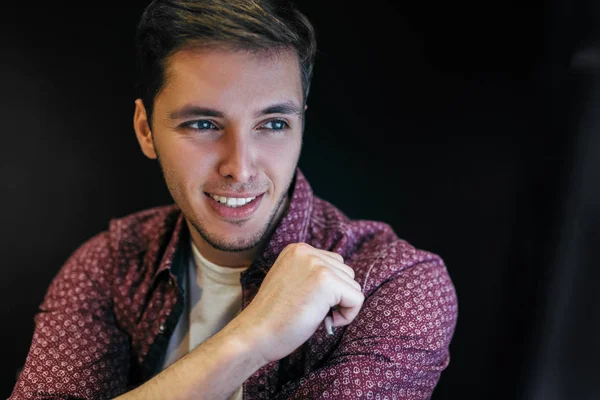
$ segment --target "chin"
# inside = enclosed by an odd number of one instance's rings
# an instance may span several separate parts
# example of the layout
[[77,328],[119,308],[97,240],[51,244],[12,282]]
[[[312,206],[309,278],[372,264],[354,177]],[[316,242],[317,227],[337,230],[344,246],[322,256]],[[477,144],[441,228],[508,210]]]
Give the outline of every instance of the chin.
[[232,240],[230,236],[225,240],[221,240],[218,238],[202,235],[207,243],[208,243],[214,248],[218,250],[229,252],[241,252],[251,250],[255,248],[260,242],[260,236],[256,235],[236,237]]

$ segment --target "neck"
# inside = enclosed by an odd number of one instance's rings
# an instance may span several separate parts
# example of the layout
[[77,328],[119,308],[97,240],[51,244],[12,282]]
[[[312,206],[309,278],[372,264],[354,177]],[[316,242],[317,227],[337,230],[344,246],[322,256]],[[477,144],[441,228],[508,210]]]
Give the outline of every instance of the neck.
[[192,224],[187,221],[192,240],[202,255],[208,260],[220,266],[233,268],[244,267],[249,267],[252,263],[264,250],[273,232],[279,224],[288,208],[290,200],[289,196],[287,196],[277,211],[275,218],[260,242],[254,248],[240,252],[229,252],[220,250],[215,248],[203,239],[201,235],[196,231]]

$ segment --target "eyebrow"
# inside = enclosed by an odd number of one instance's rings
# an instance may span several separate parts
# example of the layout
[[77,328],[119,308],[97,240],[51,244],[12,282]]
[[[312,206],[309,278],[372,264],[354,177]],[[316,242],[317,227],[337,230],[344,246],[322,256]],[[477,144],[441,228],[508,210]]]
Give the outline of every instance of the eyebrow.
[[[181,109],[168,113],[169,119],[174,120],[198,117],[207,117],[224,118],[225,116],[223,112],[212,108],[188,104],[184,106]],[[290,100],[271,105],[255,113],[254,117],[256,118],[267,115],[273,114],[296,115],[301,115],[302,112],[300,107],[295,103]]]
[[302,115],[302,110],[298,105],[292,101],[285,101],[285,102],[274,104],[262,110],[255,114],[255,117],[258,117],[271,114],[298,115]]

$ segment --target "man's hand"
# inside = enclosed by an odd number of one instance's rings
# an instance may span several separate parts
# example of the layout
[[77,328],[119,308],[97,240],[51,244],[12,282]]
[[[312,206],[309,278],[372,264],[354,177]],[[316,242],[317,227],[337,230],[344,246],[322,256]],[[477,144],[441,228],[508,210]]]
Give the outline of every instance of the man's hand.
[[251,303],[232,321],[250,341],[266,362],[278,360],[288,355],[305,342],[316,330],[323,321],[331,308],[335,307],[333,314],[334,326],[344,326],[353,321],[362,306],[364,299],[360,286],[354,279],[354,270],[345,264],[342,256],[333,252],[317,249],[305,243],[296,243],[287,246],[281,253],[265,278],[257,294]]

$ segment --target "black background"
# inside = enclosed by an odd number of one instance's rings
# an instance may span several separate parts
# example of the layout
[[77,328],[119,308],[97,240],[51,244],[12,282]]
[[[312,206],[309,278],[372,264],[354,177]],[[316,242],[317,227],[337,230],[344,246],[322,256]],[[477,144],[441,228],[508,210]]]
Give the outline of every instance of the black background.
[[[459,320],[451,348],[451,361],[434,394],[435,399],[592,398],[598,395],[594,359],[598,353],[598,315],[591,255],[599,238],[598,204],[584,200],[598,192],[586,160],[599,158],[600,148],[593,126],[594,64],[573,62],[593,42],[599,11],[592,1],[474,2],[353,2],[349,1],[297,1],[316,27],[320,49],[308,105],[305,143],[299,164],[317,195],[331,202],[352,218],[381,220],[390,223],[399,236],[444,258],[459,295]],[[8,397],[27,354],[33,330],[33,317],[51,280],[73,250],[91,236],[107,227],[107,220],[171,201],[156,163],[146,159],[140,151],[132,127],[135,76],[134,27],[146,1],[69,4],[12,2],[0,11],[0,99],[2,206],[0,231],[3,274],[0,284],[2,362],[5,371],[0,381],[0,397]],[[562,287],[565,270],[572,270],[569,288]],[[588,204],[583,214],[578,204]]]

